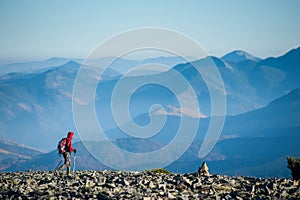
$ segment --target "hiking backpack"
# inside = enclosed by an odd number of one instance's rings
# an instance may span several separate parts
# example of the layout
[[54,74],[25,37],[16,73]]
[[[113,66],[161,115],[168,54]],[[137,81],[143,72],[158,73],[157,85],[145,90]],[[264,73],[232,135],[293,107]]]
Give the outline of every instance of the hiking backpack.
[[59,142],[57,147],[59,154],[62,154],[66,152],[66,148],[67,138],[62,138]]

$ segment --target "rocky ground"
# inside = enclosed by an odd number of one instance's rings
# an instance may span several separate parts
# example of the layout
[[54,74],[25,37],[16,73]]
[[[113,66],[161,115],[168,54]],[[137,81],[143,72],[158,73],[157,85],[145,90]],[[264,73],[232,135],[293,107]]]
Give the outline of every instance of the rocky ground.
[[53,172],[37,171],[26,171],[28,172],[4,173],[0,173],[0,199],[145,199],[241,199],[300,199],[300,187],[298,182],[290,179],[280,179],[274,178],[270,179],[266,179],[246,177],[232,177],[216,175],[198,177],[194,174],[159,174],[151,172],[102,171],[77,171],[72,176],[68,176],[63,172],[57,174]]

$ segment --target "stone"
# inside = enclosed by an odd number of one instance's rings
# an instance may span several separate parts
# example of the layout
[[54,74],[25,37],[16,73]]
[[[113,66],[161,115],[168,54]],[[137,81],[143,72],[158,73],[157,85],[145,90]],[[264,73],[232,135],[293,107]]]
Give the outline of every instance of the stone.
[[168,199],[176,199],[176,198],[172,193],[168,193]]
[[123,179],[123,181],[124,185],[129,186],[130,185],[129,181],[128,181],[125,179]]
[[235,199],[238,200],[243,200],[243,198],[239,196],[235,196]]
[[159,184],[158,187],[158,189],[160,189],[164,192],[166,192],[166,184]]
[[192,180],[189,179],[185,177],[184,176],[183,180],[186,186],[191,187],[192,187],[193,184],[191,183],[193,183]]
[[51,172],[36,171],[32,171],[12,173],[0,173],[0,199],[147,199],[243,199],[300,199],[300,187],[298,183],[290,179],[267,179],[248,177],[232,177],[217,175],[203,176],[196,176],[196,174],[161,174],[138,172],[112,171],[98,171],[87,170],[83,171],[76,171],[76,175],[71,177],[65,176],[63,173],[59,175]]

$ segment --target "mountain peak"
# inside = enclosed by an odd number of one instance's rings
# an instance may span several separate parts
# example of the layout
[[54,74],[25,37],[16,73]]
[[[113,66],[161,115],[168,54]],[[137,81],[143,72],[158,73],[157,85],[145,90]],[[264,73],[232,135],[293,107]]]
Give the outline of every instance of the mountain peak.
[[59,57],[51,57],[46,60],[48,62],[65,62],[71,60],[69,58]]
[[80,65],[80,64],[72,60],[69,61],[64,64],[65,65]]
[[258,61],[261,60],[261,59],[250,54],[245,51],[241,50],[236,50],[234,51],[233,51],[223,56],[222,59],[229,62],[238,62],[248,60]]

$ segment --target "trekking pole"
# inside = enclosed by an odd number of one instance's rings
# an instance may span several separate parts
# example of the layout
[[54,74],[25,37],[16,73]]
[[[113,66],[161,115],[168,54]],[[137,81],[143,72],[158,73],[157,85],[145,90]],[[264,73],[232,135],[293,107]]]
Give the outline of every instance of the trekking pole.
[[73,166],[73,173],[75,176],[75,166],[76,162],[75,164],[76,156],[76,152],[74,155],[74,159],[73,163],[74,161]]
[[56,170],[57,170],[62,162],[62,157],[60,155],[61,160],[60,158],[60,161],[55,169]]

